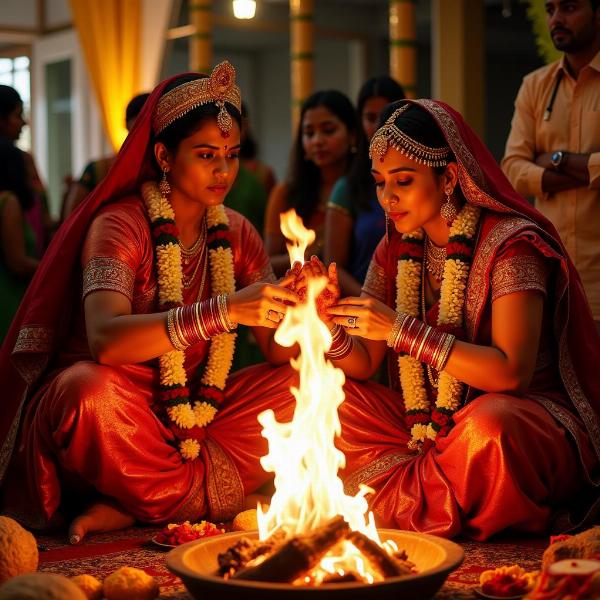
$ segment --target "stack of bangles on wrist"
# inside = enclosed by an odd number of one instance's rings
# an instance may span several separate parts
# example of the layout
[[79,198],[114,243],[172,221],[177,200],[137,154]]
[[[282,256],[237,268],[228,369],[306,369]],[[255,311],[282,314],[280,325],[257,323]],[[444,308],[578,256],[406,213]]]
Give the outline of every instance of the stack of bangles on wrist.
[[351,354],[353,347],[353,339],[342,326],[335,324],[331,331],[332,337],[332,343],[330,348],[326,355],[329,358],[333,360],[340,360]]
[[202,340],[207,340],[215,336],[235,329],[237,325],[230,320],[227,308],[227,295],[221,294],[207,300],[171,309],[167,312],[167,330],[169,339],[176,350],[182,350]]
[[456,337],[451,334],[442,332],[435,328],[427,325],[421,321],[404,313],[398,313],[387,340],[387,345],[399,353],[405,353],[419,361],[428,364],[439,372],[444,369]]

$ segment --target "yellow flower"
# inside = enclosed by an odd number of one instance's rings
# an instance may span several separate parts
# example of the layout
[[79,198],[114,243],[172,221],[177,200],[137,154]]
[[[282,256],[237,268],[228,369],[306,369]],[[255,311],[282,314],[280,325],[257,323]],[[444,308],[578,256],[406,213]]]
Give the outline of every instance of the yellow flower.
[[[437,325],[447,324],[461,328],[464,318],[463,314],[467,282],[471,264],[455,259],[446,259],[444,266],[443,277],[440,293],[440,305]],[[396,309],[415,317],[419,317],[422,271],[421,263],[411,260],[398,260],[396,283],[397,296],[396,301]],[[430,405],[426,391],[423,367],[418,361],[407,356],[401,356],[398,360],[401,387],[406,410],[430,410]],[[454,412],[459,408],[462,398],[463,384],[445,371],[439,374],[436,407]],[[450,238],[460,235],[472,240],[476,233],[481,209],[467,203],[463,207],[452,225],[450,232]],[[415,448],[427,438],[435,440],[437,434],[430,421],[429,425],[417,424],[412,427],[409,448]],[[418,240],[423,239],[423,232],[421,230],[403,235],[404,239],[411,237]]]
[[205,385],[214,386],[220,389],[224,389],[226,385],[226,381],[232,364],[235,347],[235,341],[237,334],[231,333],[225,333],[219,335],[212,339],[211,346],[211,352],[207,361],[204,375],[202,381]]
[[179,404],[168,408],[167,412],[171,420],[179,427],[187,429],[196,426],[196,419],[194,411],[188,402],[183,404]]
[[[159,301],[162,304],[172,303],[183,304],[183,277],[179,244],[169,243],[155,248]],[[203,383],[224,389],[233,359],[236,334],[223,334],[211,340],[206,369],[202,379]],[[231,248],[220,247],[209,251],[209,268],[211,280],[211,288],[214,295],[233,293],[235,289],[234,263]],[[170,419],[180,427],[190,428],[197,424],[203,427],[213,420],[217,410],[208,404],[197,401],[193,408],[188,404],[177,405],[166,410]],[[159,356],[160,386],[186,385],[187,377],[184,366],[185,354],[181,351],[172,351]],[[145,182],[141,188],[143,198],[152,223],[158,219],[175,219],[175,215],[169,200],[161,195],[156,182]],[[206,209],[206,220],[208,228],[230,224],[223,204]],[[184,458],[192,460],[198,456],[200,447],[196,440],[186,439],[180,443],[180,452]]]
[[198,456],[200,452],[200,445],[198,441],[194,439],[189,438],[182,441],[179,446],[181,455],[184,459],[191,460],[195,460]]
[[400,381],[406,410],[428,410],[430,405],[425,388],[425,382],[423,368],[420,362],[408,355],[399,356],[398,360],[400,371]]
[[205,402],[195,401],[193,411],[195,418],[195,424],[198,426],[203,427],[207,425],[212,422],[217,413],[217,409],[213,406]]
[[417,423],[412,426],[411,431],[411,435],[413,440],[422,442],[426,439],[427,435],[427,430],[428,426],[420,423]]
[[414,317],[419,316],[420,283],[422,264],[418,262],[410,260],[400,260],[398,263],[396,283],[397,299],[397,311],[404,312]]
[[162,386],[185,385],[187,380],[184,365],[185,356],[183,352],[175,350],[174,351],[168,352],[159,357],[160,375],[160,383]]

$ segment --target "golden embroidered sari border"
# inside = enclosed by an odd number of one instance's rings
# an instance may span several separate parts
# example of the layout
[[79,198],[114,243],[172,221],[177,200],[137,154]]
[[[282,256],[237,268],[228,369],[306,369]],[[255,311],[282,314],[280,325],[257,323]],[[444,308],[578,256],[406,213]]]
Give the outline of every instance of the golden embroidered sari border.
[[209,456],[209,468],[206,474],[207,480],[206,484],[210,516],[213,521],[227,521],[243,510],[244,502],[244,486],[236,466],[230,456],[215,442],[207,438],[203,441]]

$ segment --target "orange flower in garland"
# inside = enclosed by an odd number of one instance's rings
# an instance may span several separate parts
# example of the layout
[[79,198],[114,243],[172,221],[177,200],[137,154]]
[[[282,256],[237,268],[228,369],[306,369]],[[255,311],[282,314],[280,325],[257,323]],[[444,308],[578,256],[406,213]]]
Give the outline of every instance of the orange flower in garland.
[[[236,333],[224,333],[212,338],[203,375],[195,398],[191,398],[184,367],[185,355],[182,350],[173,350],[159,357],[160,380],[158,396],[161,401],[159,411],[167,414],[169,427],[181,441],[179,445],[180,452],[185,459],[193,460],[199,455],[200,443],[205,437],[204,427],[213,421],[224,395],[224,390],[233,359]],[[161,195],[155,182],[148,182],[142,185],[142,194],[149,214],[155,247],[160,311],[183,305],[183,277],[178,232],[173,211],[168,200]],[[235,292],[234,266],[226,212],[223,205],[207,208],[207,241],[212,295],[229,294]]]

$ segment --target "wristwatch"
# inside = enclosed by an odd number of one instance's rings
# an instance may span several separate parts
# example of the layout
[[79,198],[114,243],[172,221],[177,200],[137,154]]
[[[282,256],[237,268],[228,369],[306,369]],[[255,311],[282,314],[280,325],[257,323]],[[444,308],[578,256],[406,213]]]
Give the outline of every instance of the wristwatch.
[[552,165],[555,170],[559,170],[560,166],[564,161],[567,153],[564,151],[562,151],[558,150],[560,151],[555,151],[551,156],[551,163]]

